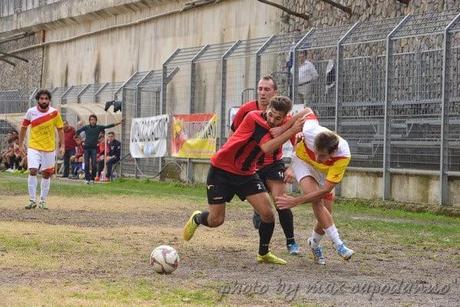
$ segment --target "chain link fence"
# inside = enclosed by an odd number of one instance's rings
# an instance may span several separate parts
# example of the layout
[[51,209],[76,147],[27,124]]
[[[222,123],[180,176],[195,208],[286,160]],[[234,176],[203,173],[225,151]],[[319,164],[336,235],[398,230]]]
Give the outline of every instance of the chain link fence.
[[[83,85],[52,89],[53,101],[63,105],[70,104],[91,105],[114,99],[123,100],[123,116],[122,137],[123,149],[122,172],[127,175],[142,176],[155,176],[161,171],[163,161],[159,159],[132,160],[129,156],[129,139],[131,118],[163,114],[216,113],[219,117],[219,145],[223,144],[228,136],[230,109],[257,97],[257,80],[263,75],[270,74],[277,80],[280,94],[290,96],[295,103],[312,107],[319,116],[321,124],[336,131],[349,142],[352,153],[351,167],[382,173],[384,177],[384,198],[389,198],[390,184],[389,177],[391,173],[415,173],[440,176],[441,203],[447,203],[447,178],[460,175],[460,15],[456,11],[439,14],[412,15],[327,28],[314,28],[304,32],[297,32],[253,39],[178,49],[167,59],[160,70],[137,72],[125,82]],[[0,114],[23,113],[29,102],[30,94],[13,91],[0,93]],[[66,118],[72,116],[67,108]],[[21,101],[21,103],[7,103],[11,101]]]

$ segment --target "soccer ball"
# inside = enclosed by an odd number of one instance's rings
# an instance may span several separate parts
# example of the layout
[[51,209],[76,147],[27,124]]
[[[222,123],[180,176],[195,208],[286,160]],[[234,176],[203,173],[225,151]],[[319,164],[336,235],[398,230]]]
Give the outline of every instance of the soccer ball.
[[155,271],[160,274],[169,274],[176,270],[179,264],[179,257],[176,251],[172,246],[162,245],[157,247],[151,252],[150,259],[150,263],[153,267]]

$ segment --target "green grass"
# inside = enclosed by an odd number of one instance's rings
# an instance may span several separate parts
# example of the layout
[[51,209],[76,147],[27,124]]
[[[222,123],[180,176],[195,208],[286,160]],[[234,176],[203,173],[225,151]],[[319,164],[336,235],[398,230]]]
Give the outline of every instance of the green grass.
[[[83,180],[70,181],[52,180],[52,193],[64,196],[73,196],[83,193],[86,195],[133,195],[144,196],[171,197],[171,195],[183,196],[191,199],[202,198],[206,196],[205,185],[189,185],[181,183],[171,182],[163,182],[146,179],[128,179],[122,178],[110,183],[89,185],[85,185]],[[26,175],[12,175],[4,173],[0,173],[0,194],[21,194],[27,191],[27,186]]]

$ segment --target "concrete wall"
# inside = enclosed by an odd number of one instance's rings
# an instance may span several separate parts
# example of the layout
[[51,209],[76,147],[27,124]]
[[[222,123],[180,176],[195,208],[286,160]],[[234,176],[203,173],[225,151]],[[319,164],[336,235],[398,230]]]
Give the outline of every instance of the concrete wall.
[[[396,201],[425,204],[438,204],[439,198],[439,179],[437,176],[421,175],[396,174],[391,174],[391,194],[392,200]],[[383,178],[381,173],[348,170],[342,182],[342,187],[341,196],[347,198],[374,199],[382,199],[383,195]],[[209,166],[209,162],[205,161],[201,162],[194,161],[192,169],[194,182],[201,183],[205,183]],[[460,207],[460,178],[450,178],[449,183],[449,193],[450,205]],[[182,166],[180,175],[180,179],[185,182],[188,178],[186,161],[181,161]]]
[[[198,46],[205,44],[216,43],[259,37],[278,32],[277,21],[279,12],[273,8],[260,4],[255,1],[242,1],[236,0],[222,2],[161,17],[136,25],[88,36],[65,43],[51,44],[46,50],[44,76],[44,83],[48,86],[57,86],[97,82],[120,81],[125,80],[136,71],[159,69],[172,52],[178,48]],[[172,12],[183,7],[184,1],[172,1],[153,8],[102,19],[94,20],[75,25],[70,25],[47,31],[46,41],[56,41],[109,27],[132,22],[167,12]]]

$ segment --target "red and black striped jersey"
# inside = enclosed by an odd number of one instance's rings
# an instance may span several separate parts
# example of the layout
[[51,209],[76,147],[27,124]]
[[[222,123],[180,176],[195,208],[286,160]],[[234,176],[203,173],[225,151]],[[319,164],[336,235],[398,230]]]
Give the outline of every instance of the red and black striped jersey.
[[267,123],[265,113],[261,111],[253,111],[246,114],[241,123],[236,130],[223,146],[211,159],[211,163],[213,166],[238,175],[253,175],[256,170],[256,162],[265,155],[259,146],[273,139],[269,132],[270,128]]
[[247,102],[240,106],[232,122],[231,127],[231,129],[234,133],[242,122],[244,118],[248,113],[252,111],[256,111],[260,110],[259,107],[257,100],[253,100]]
[[[232,131],[236,131],[236,130],[242,122],[245,116],[250,112],[259,110],[259,106],[257,100],[253,100],[245,103],[239,109],[233,120],[231,127]],[[260,156],[257,162],[257,169],[259,169],[272,164],[277,161],[282,160],[282,146],[278,147],[273,153],[264,154]],[[283,122],[283,124],[287,122],[291,118],[288,114]],[[291,144],[295,145],[295,135],[291,140]]]

